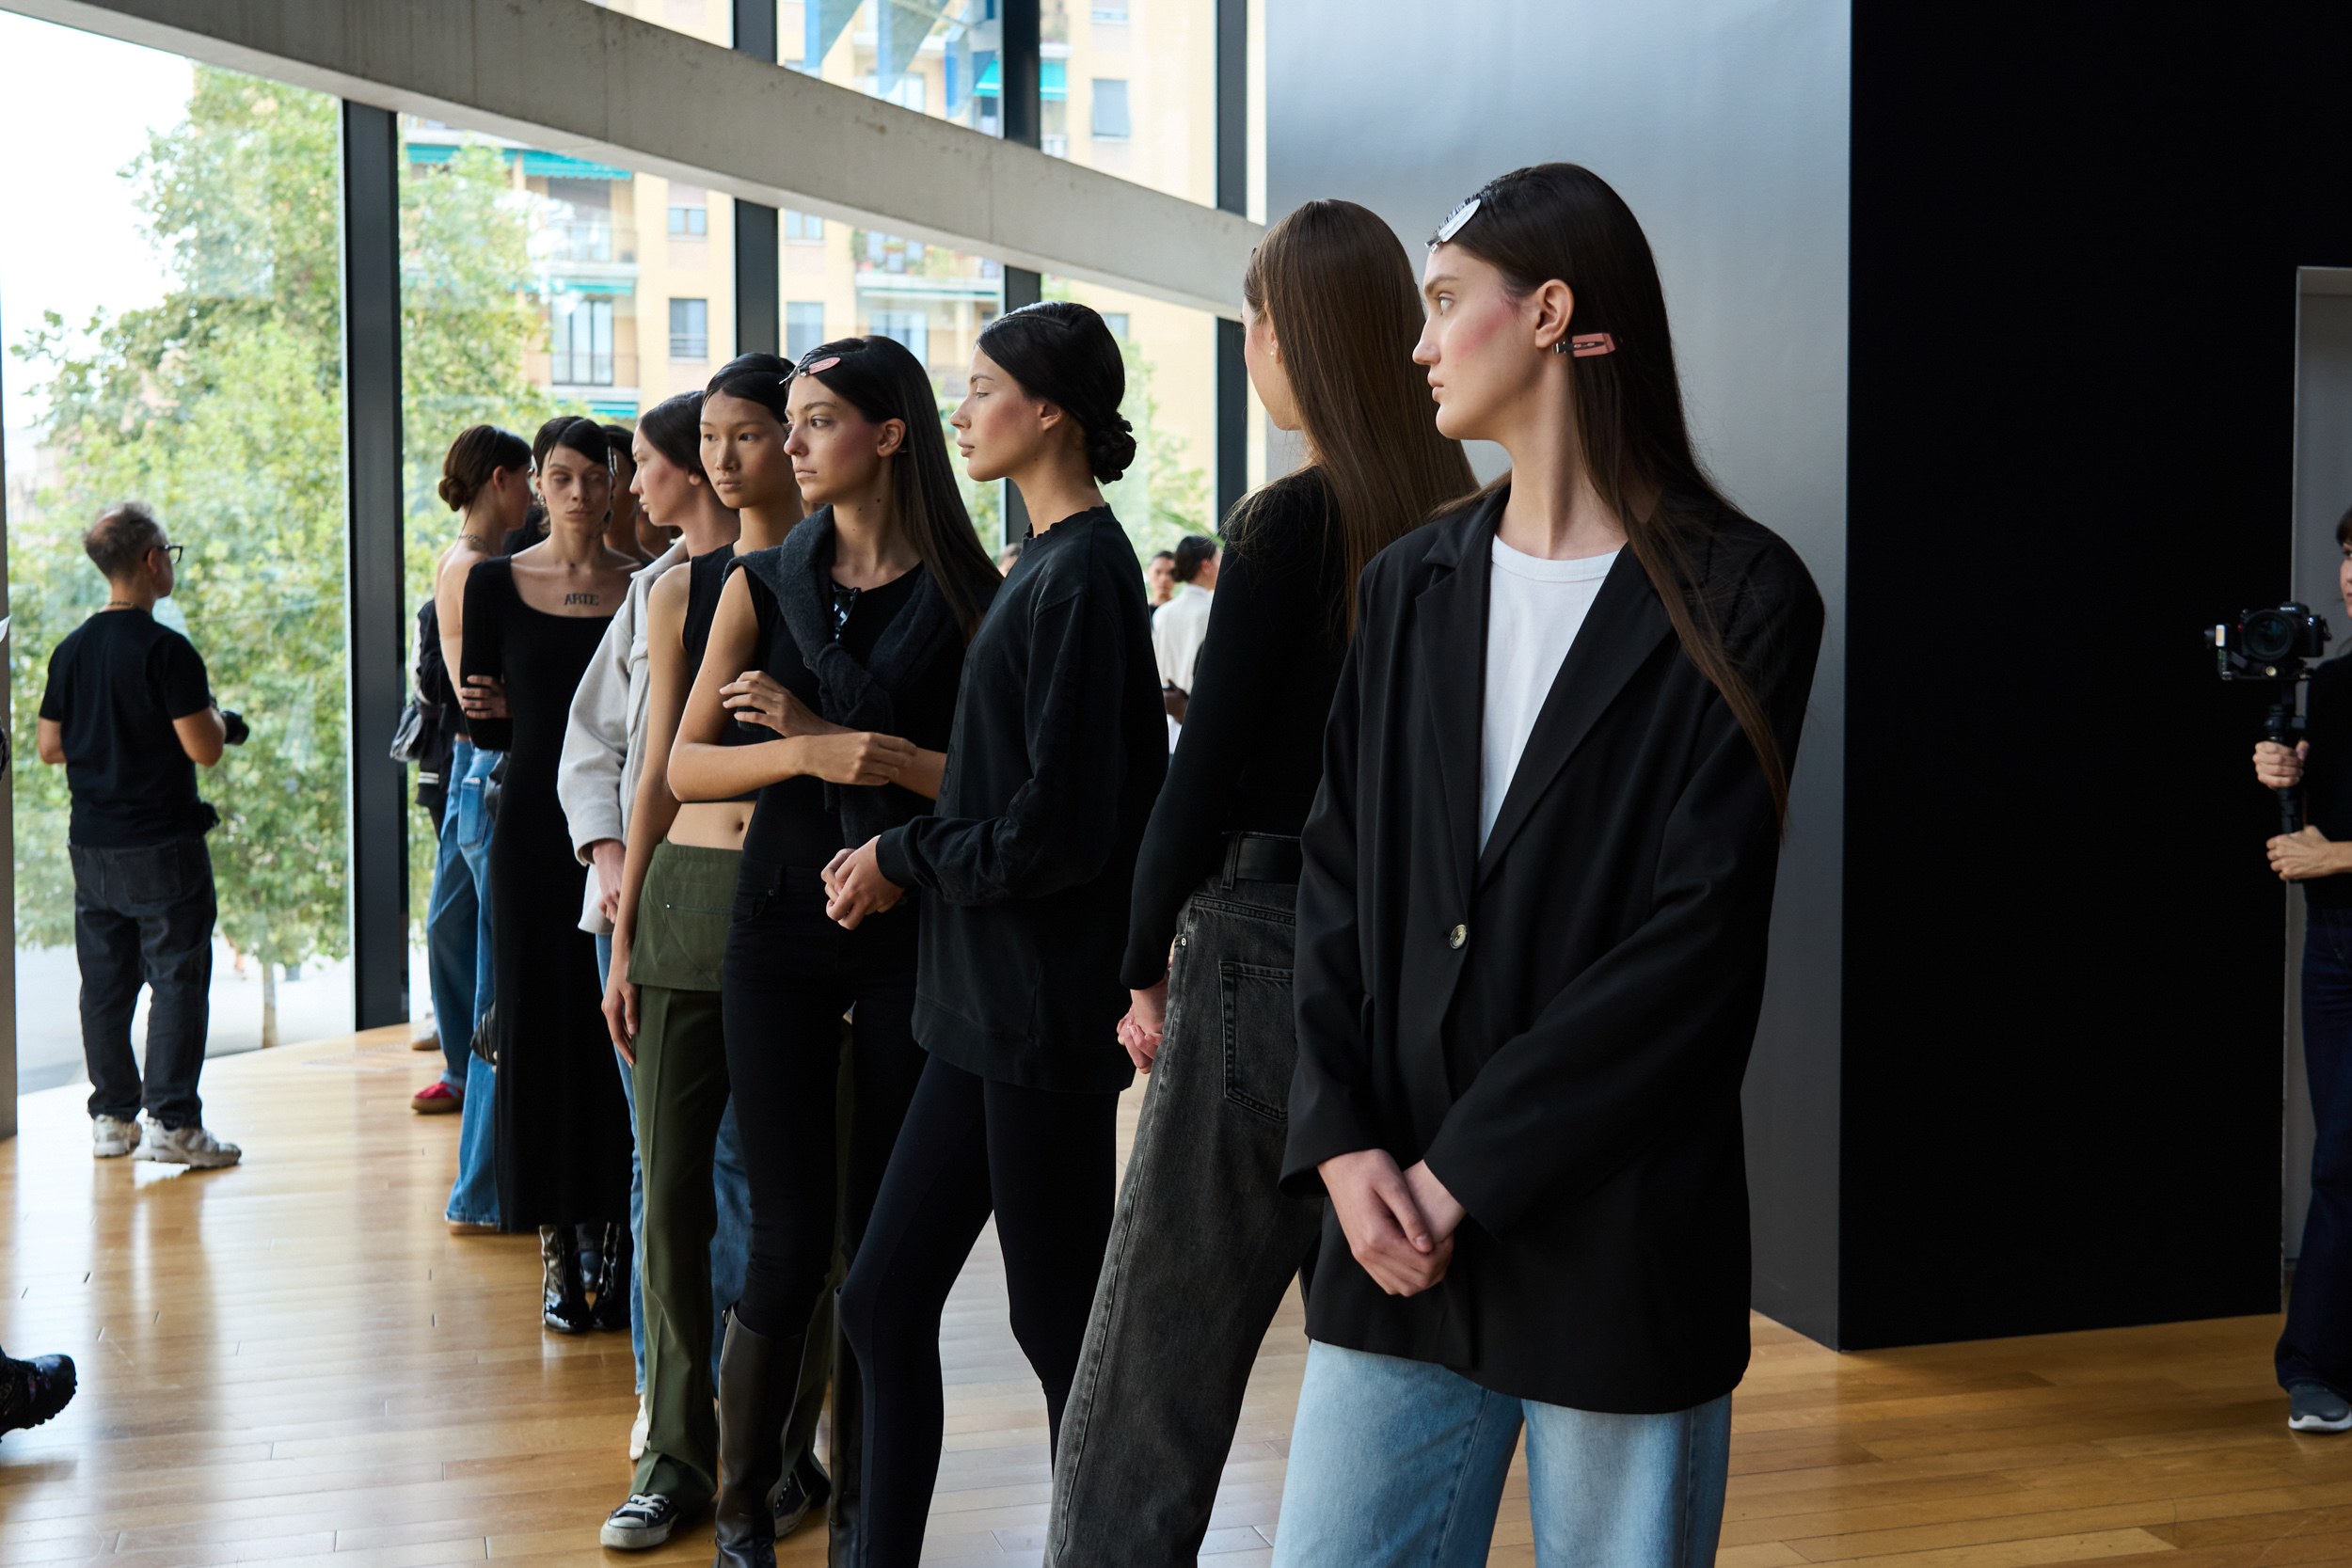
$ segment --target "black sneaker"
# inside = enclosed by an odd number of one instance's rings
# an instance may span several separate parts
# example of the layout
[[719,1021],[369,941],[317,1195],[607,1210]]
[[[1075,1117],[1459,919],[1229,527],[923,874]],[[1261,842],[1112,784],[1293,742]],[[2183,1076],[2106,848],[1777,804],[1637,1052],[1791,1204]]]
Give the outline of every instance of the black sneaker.
[[832,1489],[829,1478],[811,1454],[803,1452],[793,1471],[785,1478],[772,1496],[772,1507],[776,1522],[775,1538],[781,1540],[790,1534],[814,1512],[820,1513],[830,1497]]
[[600,1529],[600,1545],[624,1550],[646,1549],[664,1544],[686,1513],[671,1496],[658,1494],[634,1494],[610,1515]]
[[2289,1426],[2295,1431],[2332,1433],[2352,1429],[2352,1404],[2333,1390],[2318,1383],[2297,1383],[2290,1388],[2291,1409]]
[[77,1386],[75,1366],[70,1357],[54,1354],[22,1361],[0,1358],[0,1433],[35,1427],[52,1418],[72,1400]]

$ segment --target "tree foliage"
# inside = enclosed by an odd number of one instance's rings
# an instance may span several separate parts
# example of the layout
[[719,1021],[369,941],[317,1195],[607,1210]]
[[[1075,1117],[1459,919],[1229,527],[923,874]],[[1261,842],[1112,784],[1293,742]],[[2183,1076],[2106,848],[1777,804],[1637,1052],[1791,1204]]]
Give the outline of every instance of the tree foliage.
[[[55,314],[10,352],[40,373],[54,476],[12,526],[10,563],[16,756],[31,759],[37,701],[56,642],[104,602],[104,585],[79,548],[80,532],[104,505],[133,496],[149,501],[185,550],[178,591],[158,617],[183,626],[205,659],[219,701],[248,718],[253,737],[199,780],[223,820],[210,839],[225,935],[265,959],[290,964],[347,951],[345,564],[339,127],[335,100],[263,80],[199,66],[186,118],[126,167],[169,289],[158,306],[95,318],[77,333]],[[528,428],[551,408],[522,372],[542,328],[529,293],[528,218],[495,151],[471,148],[432,170],[405,171],[403,189],[404,397],[410,479],[407,554],[412,601],[425,593],[448,517],[431,493],[443,446],[461,425],[486,418]],[[72,938],[64,770],[35,767],[19,773],[15,842],[19,943],[47,946]],[[411,828],[413,906],[421,911],[432,847],[421,817]]]

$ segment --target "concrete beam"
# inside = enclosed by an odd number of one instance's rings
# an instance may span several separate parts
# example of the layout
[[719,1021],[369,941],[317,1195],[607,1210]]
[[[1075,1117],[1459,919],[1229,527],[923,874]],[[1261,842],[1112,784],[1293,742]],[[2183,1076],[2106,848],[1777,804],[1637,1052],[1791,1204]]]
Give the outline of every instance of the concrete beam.
[[989,137],[580,0],[4,0],[8,9],[301,87],[847,222],[1239,319],[1241,277],[1261,226],[996,138]]

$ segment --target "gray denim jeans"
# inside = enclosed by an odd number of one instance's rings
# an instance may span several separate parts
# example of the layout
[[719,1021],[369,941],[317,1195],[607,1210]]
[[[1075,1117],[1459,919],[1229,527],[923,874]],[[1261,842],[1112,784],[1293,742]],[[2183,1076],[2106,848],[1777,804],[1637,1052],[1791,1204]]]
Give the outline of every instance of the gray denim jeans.
[[1045,1562],[1048,1568],[1138,1568],[1194,1563],[1206,1530],[1253,1361],[1292,1276],[1310,1265],[1321,1228],[1321,1201],[1286,1198],[1277,1187],[1285,1141],[1287,1100],[1296,1051],[1292,1002],[1296,886],[1215,877],[1186,905],[1169,979],[1169,1007],[1061,1429]]

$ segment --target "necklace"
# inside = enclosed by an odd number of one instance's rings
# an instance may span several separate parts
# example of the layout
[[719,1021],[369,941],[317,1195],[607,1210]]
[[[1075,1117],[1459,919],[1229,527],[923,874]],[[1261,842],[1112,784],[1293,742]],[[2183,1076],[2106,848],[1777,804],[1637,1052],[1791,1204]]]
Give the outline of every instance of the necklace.
[[493,552],[493,546],[489,542],[469,532],[461,531],[461,542],[470,546],[477,551],[485,555]]
[[108,610],[122,608],[138,608],[135,603],[128,601],[110,601],[103,607]]

